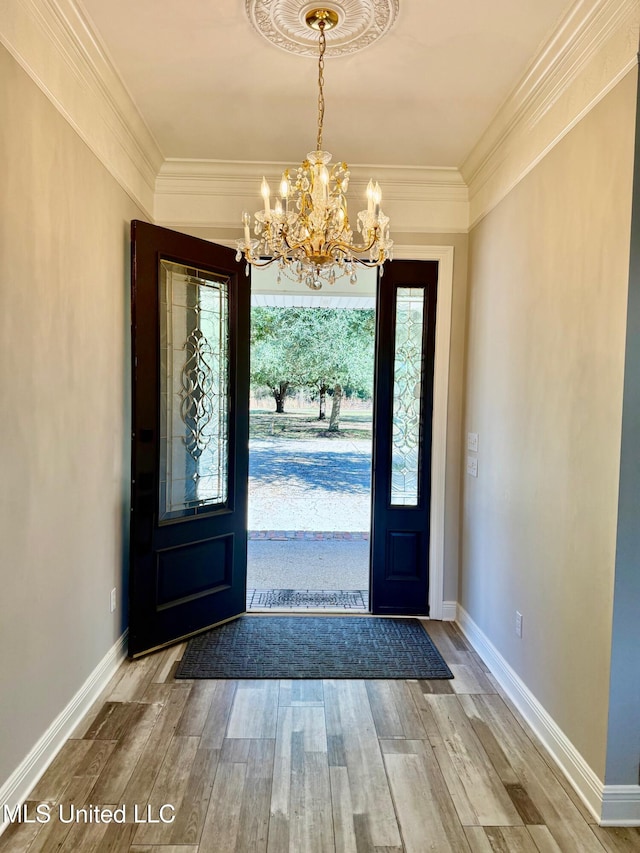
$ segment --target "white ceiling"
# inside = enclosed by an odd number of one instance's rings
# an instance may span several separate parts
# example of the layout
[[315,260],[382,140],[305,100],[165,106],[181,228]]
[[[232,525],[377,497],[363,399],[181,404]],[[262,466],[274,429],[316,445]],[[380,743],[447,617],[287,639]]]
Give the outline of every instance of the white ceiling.
[[[326,107],[324,146],[336,158],[354,164],[460,166],[501,104],[525,70],[539,46],[572,3],[563,0],[401,0],[397,23],[383,39],[355,55],[326,58]],[[84,7],[165,157],[298,163],[315,146],[317,66],[315,59],[289,54],[269,44],[249,24],[242,0],[83,0]]]

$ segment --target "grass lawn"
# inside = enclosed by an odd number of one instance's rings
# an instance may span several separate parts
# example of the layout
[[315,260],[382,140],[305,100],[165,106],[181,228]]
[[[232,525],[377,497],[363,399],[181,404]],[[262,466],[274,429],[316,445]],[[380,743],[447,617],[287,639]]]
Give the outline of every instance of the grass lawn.
[[250,410],[250,438],[273,438],[307,439],[318,438],[341,439],[372,439],[372,410],[342,410],[338,432],[329,432],[329,417],[322,421],[318,420],[318,408],[314,407],[307,409],[298,409],[280,414],[268,410],[255,408]]

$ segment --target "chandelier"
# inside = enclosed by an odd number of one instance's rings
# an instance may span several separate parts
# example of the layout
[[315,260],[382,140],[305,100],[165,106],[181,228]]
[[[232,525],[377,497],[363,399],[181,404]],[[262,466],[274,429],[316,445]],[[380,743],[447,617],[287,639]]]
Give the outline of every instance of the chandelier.
[[278,196],[271,205],[271,190],[265,176],[260,187],[265,208],[254,215],[254,239],[251,235],[251,216],[243,212],[244,239],[237,242],[237,261],[245,258],[249,275],[249,265],[263,267],[276,263],[281,273],[313,290],[319,290],[325,282],[333,286],[338,275],[349,275],[351,284],[357,283],[356,264],[379,268],[392,254],[393,243],[389,237],[389,218],[380,210],[381,192],[379,184],[370,180],[366,189],[367,208],[357,214],[357,228],[361,242],[356,245],[348,217],[346,195],[350,174],[346,162],[331,164],[331,154],[322,149],[324,110],[324,58],[326,47],[325,32],[336,26],[339,19],[335,10],[320,8],[306,14],[306,24],[319,32],[318,89],[318,121],[316,150],[309,154],[292,176],[288,169],[283,173]]

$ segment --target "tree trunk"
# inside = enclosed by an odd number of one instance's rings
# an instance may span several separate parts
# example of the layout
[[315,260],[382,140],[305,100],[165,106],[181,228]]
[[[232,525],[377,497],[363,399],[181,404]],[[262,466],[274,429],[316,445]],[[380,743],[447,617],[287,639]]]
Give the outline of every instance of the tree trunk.
[[319,413],[318,420],[326,420],[326,393],[328,389],[327,385],[321,384],[319,391]]
[[284,413],[284,404],[289,382],[284,382],[272,388],[272,393],[273,393],[276,405],[276,413],[280,414]]
[[329,431],[339,431],[339,424],[340,412],[343,390],[341,385],[335,384],[330,418]]

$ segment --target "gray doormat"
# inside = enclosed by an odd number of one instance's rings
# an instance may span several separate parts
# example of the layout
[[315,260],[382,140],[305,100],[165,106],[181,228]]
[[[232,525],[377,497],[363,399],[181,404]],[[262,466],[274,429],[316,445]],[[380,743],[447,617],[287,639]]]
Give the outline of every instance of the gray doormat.
[[244,616],[190,639],[174,677],[188,679],[416,679],[450,679],[453,675],[418,620],[351,616]]
[[368,590],[316,590],[286,589],[277,588],[273,589],[247,589],[246,610],[259,609],[277,609],[294,608],[323,609],[330,608],[352,610],[367,611],[368,599]]

